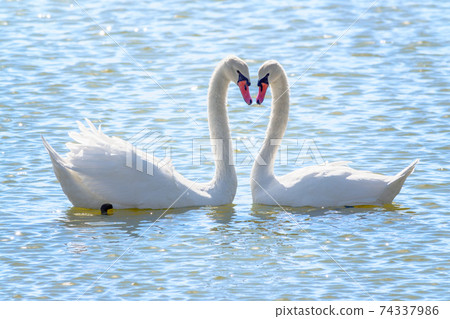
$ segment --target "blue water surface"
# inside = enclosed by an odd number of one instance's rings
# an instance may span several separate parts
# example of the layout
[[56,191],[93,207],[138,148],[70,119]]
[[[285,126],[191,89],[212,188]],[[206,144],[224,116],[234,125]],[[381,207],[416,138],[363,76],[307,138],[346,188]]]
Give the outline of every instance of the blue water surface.
[[[35,1],[0,1],[0,300],[422,300],[447,299],[450,293],[449,226],[449,169],[450,147],[449,111],[450,1],[195,1]],[[242,139],[263,139],[269,116],[270,94],[262,106],[246,106],[235,85],[230,86],[228,101],[231,130],[235,140],[239,186],[233,206],[168,210],[116,210],[112,216],[100,216],[98,211],[73,208],[60,187],[40,138],[43,134],[58,152],[67,153],[68,132],[77,129],[76,121],[88,118],[110,135],[128,139],[147,129],[170,139],[173,164],[185,177],[207,181],[213,176],[212,161],[193,162],[193,141],[208,139],[206,100],[209,79],[216,64],[230,53],[247,61],[252,77],[252,94],[256,95],[257,69],[267,59],[277,59],[285,68],[292,86],[290,118],[285,138],[288,160],[277,161],[277,174],[322,161],[352,161],[352,167],[393,176],[418,157],[421,161],[391,206],[323,209],[252,206],[249,180],[252,158]]]

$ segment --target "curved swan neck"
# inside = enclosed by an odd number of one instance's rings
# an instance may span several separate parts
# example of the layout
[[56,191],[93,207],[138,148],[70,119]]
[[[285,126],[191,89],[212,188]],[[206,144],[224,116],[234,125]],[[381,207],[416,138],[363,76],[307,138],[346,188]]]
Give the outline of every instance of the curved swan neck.
[[253,166],[252,173],[253,178],[258,177],[264,178],[265,177],[274,175],[273,171],[276,154],[286,129],[288,120],[289,110],[289,91],[288,80],[284,70],[281,69],[279,77],[269,84],[272,92],[272,107],[269,124],[266,132],[266,136],[261,149]]
[[208,116],[210,136],[212,146],[212,150],[215,160],[215,176],[211,182],[213,187],[225,192],[231,191],[233,197],[236,190],[237,180],[234,164],[232,143],[228,120],[226,105],[227,101],[227,92],[230,81],[225,74],[225,64],[220,64],[213,73],[209,86],[208,97]]

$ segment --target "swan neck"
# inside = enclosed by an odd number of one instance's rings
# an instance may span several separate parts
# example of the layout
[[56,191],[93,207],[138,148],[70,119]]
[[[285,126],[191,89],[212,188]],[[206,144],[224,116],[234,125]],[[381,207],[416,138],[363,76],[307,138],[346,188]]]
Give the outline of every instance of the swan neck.
[[226,106],[227,102],[227,94],[230,81],[225,75],[224,64],[217,67],[211,79],[208,94],[208,115],[210,138],[215,161],[215,175],[211,182],[213,188],[222,192],[231,192],[234,198],[237,184],[237,179],[234,164],[232,143]]
[[263,177],[274,176],[274,165],[277,152],[285,132],[287,126],[289,113],[289,88],[286,74],[282,71],[279,77],[270,84],[270,86],[272,93],[272,106],[269,124],[266,133],[265,139],[253,167],[252,172],[253,178],[258,177],[265,178]]

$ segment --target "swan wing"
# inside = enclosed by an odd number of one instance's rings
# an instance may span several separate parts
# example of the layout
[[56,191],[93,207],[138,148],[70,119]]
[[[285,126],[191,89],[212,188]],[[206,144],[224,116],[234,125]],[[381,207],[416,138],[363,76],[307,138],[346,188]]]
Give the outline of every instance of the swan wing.
[[135,147],[131,143],[116,137],[110,137],[103,133],[101,128],[97,128],[87,119],[87,127],[78,121],[80,132],[70,132],[69,135],[75,140],[66,144],[70,151],[64,159],[43,139],[45,145],[51,157],[55,173],[65,193],[74,206],[97,209],[104,203],[109,202],[116,208],[168,208],[186,189],[186,180],[176,172],[170,162],[151,157],[141,150]]
[[368,171],[356,170],[341,162],[323,165],[319,165],[302,168],[279,178],[279,182],[286,190],[279,193],[280,201],[291,206],[307,206],[322,207],[371,204],[381,204],[379,198],[393,177],[374,173]]

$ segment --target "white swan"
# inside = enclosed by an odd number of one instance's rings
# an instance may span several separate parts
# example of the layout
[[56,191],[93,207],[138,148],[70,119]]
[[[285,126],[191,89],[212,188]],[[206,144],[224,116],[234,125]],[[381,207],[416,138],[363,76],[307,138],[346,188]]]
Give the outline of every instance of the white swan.
[[355,170],[347,166],[347,162],[339,162],[302,168],[280,177],[275,176],[273,171],[275,158],[279,143],[283,136],[287,125],[289,110],[289,90],[287,77],[282,66],[276,61],[272,60],[264,63],[258,71],[258,84],[259,88],[257,100],[258,105],[262,103],[269,83],[272,91],[272,108],[270,120],[263,145],[253,165],[251,176],[251,189],[254,203],[271,205],[327,207],[351,205],[380,205],[389,204],[399,192],[405,180],[413,171],[418,159],[395,176],[386,176],[366,171]]
[[[208,89],[208,114],[211,142],[223,147],[214,152],[216,169],[213,179],[206,183],[199,183],[187,179],[180,174],[169,164],[160,167],[161,161],[148,159],[144,152],[135,148],[128,142],[116,137],[109,137],[87,120],[88,128],[78,122],[80,133],[72,132],[68,134],[78,143],[67,143],[70,152],[63,159],[43,138],[43,142],[51,158],[55,174],[67,196],[74,206],[79,207],[99,209],[103,203],[111,203],[115,209],[132,208],[150,208],[154,209],[174,207],[204,206],[208,205],[215,206],[232,203],[236,192],[237,179],[233,161],[231,138],[226,107],[226,100],[229,82],[237,83],[246,103],[251,104],[249,73],[247,63],[231,55],[220,62],[213,73]],[[140,158],[143,163],[143,172],[127,165],[127,157],[133,159]],[[217,144],[216,140],[223,141]],[[147,171],[153,172],[150,176]]]

